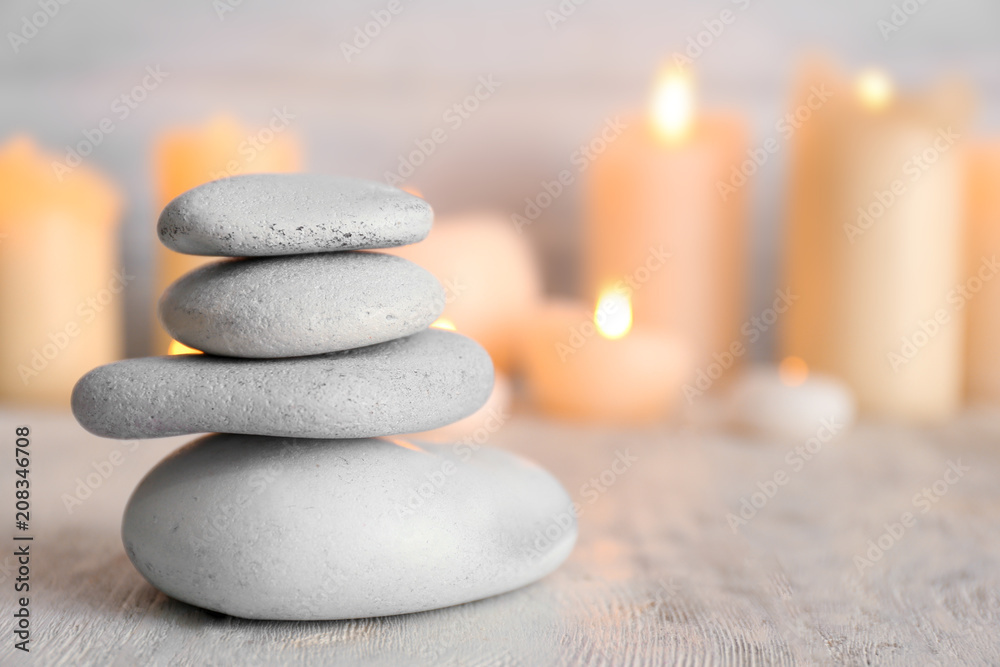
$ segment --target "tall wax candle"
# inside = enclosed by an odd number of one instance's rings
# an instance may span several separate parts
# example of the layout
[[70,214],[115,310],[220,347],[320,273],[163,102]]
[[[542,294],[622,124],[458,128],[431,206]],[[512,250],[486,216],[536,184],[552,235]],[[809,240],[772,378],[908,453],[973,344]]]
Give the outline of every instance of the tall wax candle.
[[121,200],[117,188],[101,173],[85,164],[58,176],[52,167],[58,156],[42,154],[29,138],[16,137],[0,148],[0,349],[0,400],[66,407],[75,382],[92,367],[118,360],[123,353],[122,292],[129,279],[119,262],[117,237]]
[[[874,72],[863,75],[853,86],[821,68],[806,77],[796,101],[799,109],[813,109],[794,135],[790,212],[786,249],[786,286],[797,299],[784,319],[783,355],[802,357],[813,370],[842,378],[855,391],[861,411],[902,419],[937,420],[952,414],[961,401],[963,324],[948,302],[948,292],[960,279],[962,196],[960,135],[965,101],[956,89],[943,89],[922,99],[895,97],[886,76]],[[816,90],[825,90],[825,102],[813,104]]]
[[1000,138],[990,142],[980,143],[970,147],[967,165],[966,231],[967,236],[965,269],[966,281],[963,303],[967,309],[966,390],[969,401],[1000,406],[1000,279],[997,275],[1000,252]]
[[732,174],[747,157],[744,122],[733,116],[694,114],[691,80],[677,70],[666,72],[658,87],[649,116],[633,119],[619,137],[607,142],[606,150],[590,164],[587,190],[584,271],[584,294],[590,299],[619,284],[631,291],[636,325],[677,334],[691,351],[694,370],[706,366],[715,354],[726,352],[740,337],[746,218],[744,188],[728,186]]
[[[230,116],[216,116],[200,127],[178,128],[165,133],[155,145],[154,164],[157,183],[156,193],[159,212],[175,197],[192,188],[207,182],[239,174],[271,172],[291,172],[300,170],[302,159],[298,140],[287,128],[287,119],[277,112],[255,132]],[[157,243],[156,297],[180,276],[214,259],[177,253]],[[155,354],[166,354],[171,340],[156,318],[154,308],[153,343]]]

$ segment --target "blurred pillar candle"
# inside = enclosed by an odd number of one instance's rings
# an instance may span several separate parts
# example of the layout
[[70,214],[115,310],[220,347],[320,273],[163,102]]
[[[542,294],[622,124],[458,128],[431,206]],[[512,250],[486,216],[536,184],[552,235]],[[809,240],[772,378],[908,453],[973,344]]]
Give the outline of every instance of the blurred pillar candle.
[[593,313],[580,304],[572,302],[552,302],[538,308],[531,326],[524,331],[524,375],[531,401],[546,414],[570,420],[625,425],[650,423],[666,417],[674,406],[690,369],[690,360],[683,345],[657,330],[632,325],[632,312],[627,292],[608,291],[601,296]]
[[29,138],[16,137],[0,148],[0,350],[0,400],[68,407],[71,390],[78,379],[93,367],[120,359],[123,349],[122,292],[129,279],[119,263],[117,238],[121,201],[117,188],[102,174],[86,164],[57,170],[58,156],[42,154]]
[[952,415],[961,402],[964,323],[947,296],[960,279],[963,182],[960,138],[967,102],[959,87],[947,86],[919,100],[894,97],[887,77],[875,71],[862,75],[853,86],[821,68],[806,76],[796,96],[797,110],[812,110],[794,134],[790,212],[787,234],[786,287],[797,300],[783,319],[783,355],[802,357],[812,370],[842,378],[854,391],[861,411],[904,420],[933,421]]
[[458,331],[476,340],[489,352],[497,369],[505,373],[513,367],[518,335],[540,298],[541,279],[527,240],[516,232],[505,218],[492,213],[473,213],[436,220],[427,238],[417,244],[384,250],[417,263],[436,276],[445,289],[446,305],[442,316],[453,323]]
[[590,165],[586,196],[586,226],[584,246],[584,293],[590,300],[610,287],[625,286],[631,290],[636,325],[678,334],[691,351],[695,366],[701,368],[740,339],[745,243],[745,188],[730,183],[743,184],[746,177],[737,175],[747,158],[744,122],[738,117],[719,115],[694,115],[693,88],[689,77],[674,69],[665,73],[655,93],[651,115],[631,120],[618,138],[604,137],[608,146]]
[[965,265],[965,290],[954,297],[967,307],[966,391],[970,402],[1000,405],[1000,280],[997,275],[1000,252],[1000,138],[988,143],[980,143],[970,148],[967,165],[967,190],[966,211],[967,249]]
[[[217,116],[200,127],[178,128],[164,133],[157,142],[154,151],[154,167],[156,178],[157,215],[173,198],[192,188],[207,182],[239,174],[270,172],[292,172],[301,169],[301,153],[298,140],[288,128],[289,119],[278,109],[259,128],[253,129],[228,116]],[[214,259],[177,253],[157,242],[156,298],[180,276]],[[153,313],[154,354],[166,354],[171,340]]]

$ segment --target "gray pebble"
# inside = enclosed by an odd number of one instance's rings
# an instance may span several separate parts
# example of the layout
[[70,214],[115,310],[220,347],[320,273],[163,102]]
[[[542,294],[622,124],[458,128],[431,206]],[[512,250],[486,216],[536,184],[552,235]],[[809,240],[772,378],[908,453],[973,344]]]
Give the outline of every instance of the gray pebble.
[[136,488],[125,510],[122,532],[126,553],[149,583],[178,600],[218,612],[251,619],[286,620],[332,620],[409,613],[455,605],[510,591],[539,579],[553,571],[570,555],[578,533],[569,495],[554,477],[537,465],[501,450],[463,445],[434,445],[397,439],[313,440],[220,434],[199,439],[159,463]]
[[168,204],[159,217],[158,234],[163,245],[178,252],[196,255],[241,256],[270,256],[356,249],[386,248],[414,243],[426,237],[431,226],[432,210],[428,203],[420,198],[379,182],[315,174],[247,174],[210,182],[183,193]]
[[474,412],[487,401],[493,382],[493,367],[488,353],[473,340],[448,331],[428,329],[418,334],[381,344],[318,356],[281,359],[254,360],[202,355],[182,355],[124,360],[93,369],[76,384],[72,396],[73,413],[84,428],[99,436],[124,439],[158,437],[207,432],[219,432],[299,437],[348,438],[416,432],[447,425]]
[[176,340],[196,349],[219,355],[255,358],[267,358],[312,355],[370,345],[417,333],[432,323],[445,308],[445,292],[434,276],[418,265],[394,256],[371,252],[341,252],[266,258],[225,260],[202,267],[182,277],[166,291],[159,305],[161,323]]

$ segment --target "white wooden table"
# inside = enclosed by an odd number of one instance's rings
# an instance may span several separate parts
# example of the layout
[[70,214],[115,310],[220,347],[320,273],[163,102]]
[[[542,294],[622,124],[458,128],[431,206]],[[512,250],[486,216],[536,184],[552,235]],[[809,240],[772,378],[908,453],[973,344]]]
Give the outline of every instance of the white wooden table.
[[[573,427],[523,417],[512,419],[490,444],[527,454],[554,472],[583,506],[578,546],[565,566],[539,583],[507,595],[435,612],[357,621],[298,623],[251,622],[212,614],[169,599],[148,585],[130,565],[119,539],[119,520],[127,496],[146,470],[189,437],[129,444],[84,434],[66,414],[0,411],[0,436],[11,452],[3,457],[2,491],[10,524],[3,539],[13,546],[13,436],[15,424],[32,427],[31,653],[13,649],[11,611],[14,603],[12,558],[0,557],[0,583],[5,601],[0,664],[78,665],[197,664],[549,665],[776,664],[925,665],[1000,664],[1000,416],[968,413],[953,424],[925,430],[866,423],[798,465],[793,443],[768,442],[678,427],[630,433]],[[66,498],[115,452],[121,463],[69,513]],[[742,497],[762,505],[746,524],[732,530],[726,514],[739,512]],[[618,450],[638,458],[612,482],[609,470]],[[857,565],[879,538],[888,548],[870,567]],[[915,517],[897,538],[883,535],[906,511]],[[772,490],[766,483],[782,470],[787,483]],[[774,494],[750,498],[761,482]],[[963,474],[948,473],[950,461],[962,467]]]

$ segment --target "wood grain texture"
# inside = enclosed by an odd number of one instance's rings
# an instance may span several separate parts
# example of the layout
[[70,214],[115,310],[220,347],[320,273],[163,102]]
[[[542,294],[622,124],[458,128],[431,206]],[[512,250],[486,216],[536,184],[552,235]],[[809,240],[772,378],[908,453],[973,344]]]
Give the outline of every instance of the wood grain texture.
[[[999,665],[1000,659],[1000,415],[972,414],[942,428],[923,430],[868,423],[824,447],[796,470],[786,457],[799,442],[768,442],[690,427],[630,432],[576,428],[523,418],[513,419],[490,443],[528,455],[555,472],[582,506],[579,544],[567,564],[545,580],[510,594],[435,612],[357,621],[310,623],[251,622],[208,613],[165,597],[145,582],[126,559],[118,534],[121,512],[132,487],[159,458],[188,439],[123,443],[88,436],[65,415],[0,411],[0,437],[11,442],[15,423],[33,426],[32,652],[27,656],[14,649],[8,632],[0,650],[0,664],[78,665],[289,664],[514,666],[519,665]],[[123,462],[70,514],[62,498],[115,450],[122,452]],[[780,469],[789,478],[736,533],[725,518]],[[908,510],[916,519],[873,566],[859,572],[853,560]],[[951,460],[970,468],[926,507],[914,504],[914,496],[943,478]],[[0,586],[9,610],[14,603],[9,560],[0,559]],[[618,452],[628,453],[636,461],[619,475],[609,472]],[[12,483],[12,456],[3,456],[4,486]]]

